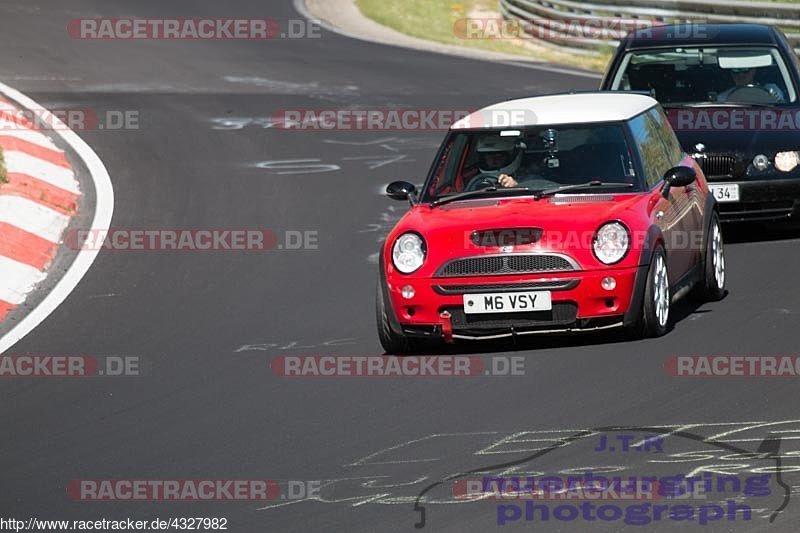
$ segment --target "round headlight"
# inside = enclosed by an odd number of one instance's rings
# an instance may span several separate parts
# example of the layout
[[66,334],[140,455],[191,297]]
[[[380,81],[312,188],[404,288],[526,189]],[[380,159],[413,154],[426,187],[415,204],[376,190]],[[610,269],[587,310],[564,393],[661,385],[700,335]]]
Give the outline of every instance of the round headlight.
[[425,244],[422,238],[416,233],[405,233],[398,238],[395,242],[392,255],[394,266],[401,272],[407,274],[414,272],[422,266],[426,256]]
[[593,251],[598,260],[605,264],[609,265],[617,263],[623,259],[629,250],[630,244],[630,237],[627,228],[619,222],[609,222],[600,227],[595,236],[593,243]]
[[770,162],[768,157],[763,154],[759,154],[754,157],[753,162],[754,167],[760,171],[766,170],[769,166]]
[[798,152],[792,151],[787,152],[780,152],[775,155],[775,165],[777,169],[783,172],[789,172],[796,168],[800,162],[800,157],[798,156]]

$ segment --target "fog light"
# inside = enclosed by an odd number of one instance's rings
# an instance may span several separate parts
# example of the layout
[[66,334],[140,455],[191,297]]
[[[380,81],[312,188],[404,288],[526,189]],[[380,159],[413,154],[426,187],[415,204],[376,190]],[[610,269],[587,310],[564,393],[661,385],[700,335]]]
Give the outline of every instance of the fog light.
[[615,289],[617,285],[616,281],[614,277],[606,277],[602,279],[601,284],[602,288],[608,291],[610,291]]
[[409,285],[405,285],[401,290],[401,293],[404,299],[412,299],[415,295],[415,291],[413,287]]
[[753,162],[754,167],[760,171],[766,170],[769,166],[770,162],[769,158],[763,154],[759,154],[754,157]]

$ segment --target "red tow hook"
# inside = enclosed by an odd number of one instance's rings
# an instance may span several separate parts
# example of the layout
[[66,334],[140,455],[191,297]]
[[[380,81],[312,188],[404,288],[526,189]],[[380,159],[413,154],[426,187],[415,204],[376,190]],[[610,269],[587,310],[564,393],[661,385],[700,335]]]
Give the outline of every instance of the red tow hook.
[[447,311],[443,311],[440,315],[442,322],[442,331],[444,339],[447,344],[453,344],[454,342],[452,331],[451,314]]

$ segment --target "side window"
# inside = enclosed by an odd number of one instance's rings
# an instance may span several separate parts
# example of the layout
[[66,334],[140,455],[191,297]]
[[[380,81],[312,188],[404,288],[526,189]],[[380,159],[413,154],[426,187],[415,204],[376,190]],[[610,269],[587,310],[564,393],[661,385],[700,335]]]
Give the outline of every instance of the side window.
[[459,167],[462,164],[465,150],[468,148],[469,140],[468,136],[463,134],[459,134],[451,137],[447,140],[439,160],[436,164],[435,170],[431,178],[427,191],[428,195],[435,196],[445,194],[449,194],[463,190],[463,177],[458,173]]
[[661,181],[666,171],[673,166],[664,143],[661,138],[661,128],[650,112],[639,115],[631,120],[629,124],[637,146],[642,158],[647,186],[651,188]]
[[658,124],[661,135],[660,136],[666,150],[667,157],[671,166],[678,166],[683,158],[683,151],[677,138],[673,130],[670,125],[667,117],[661,108],[656,108],[649,112]]

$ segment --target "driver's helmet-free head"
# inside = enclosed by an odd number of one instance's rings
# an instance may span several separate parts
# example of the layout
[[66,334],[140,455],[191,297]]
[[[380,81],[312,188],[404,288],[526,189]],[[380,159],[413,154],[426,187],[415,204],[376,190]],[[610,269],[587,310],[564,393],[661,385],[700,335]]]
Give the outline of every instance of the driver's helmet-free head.
[[498,174],[507,174],[512,175],[520,166],[523,154],[523,151],[515,139],[496,136],[488,136],[479,140],[476,150],[479,155],[479,166],[481,173]]

